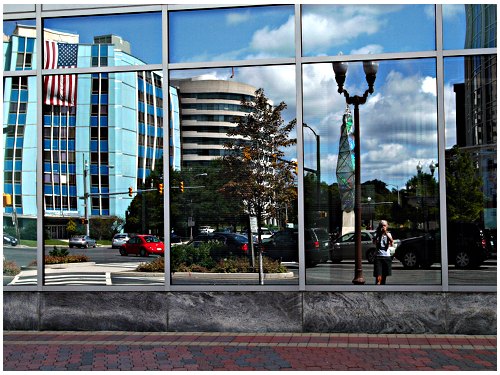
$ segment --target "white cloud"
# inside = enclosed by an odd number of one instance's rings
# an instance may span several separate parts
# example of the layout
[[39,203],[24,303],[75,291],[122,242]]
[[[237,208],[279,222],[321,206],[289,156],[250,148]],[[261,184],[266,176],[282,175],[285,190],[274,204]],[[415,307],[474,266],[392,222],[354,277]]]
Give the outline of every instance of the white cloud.
[[362,47],[358,49],[355,49],[351,50],[350,54],[370,54],[370,53],[374,54],[383,53],[383,46],[376,44],[371,44]]
[[444,21],[450,21],[460,19],[465,17],[465,6],[462,4],[446,4],[444,5],[443,6],[443,17]]
[[[403,72],[406,65],[402,64],[399,68],[398,64],[376,83],[376,90],[360,108],[362,167],[362,180],[379,179],[402,186],[406,181],[414,175],[419,160],[429,162],[433,159],[437,161],[437,118],[435,78],[419,73],[408,74]],[[337,155],[341,121],[345,108],[344,97],[337,93],[337,86],[330,63],[308,65],[304,67],[304,120],[319,133],[321,138],[322,160],[329,155]],[[350,84],[359,82],[359,87],[348,87],[349,93],[362,93],[366,88],[362,68],[354,65],[350,69]],[[305,134],[307,164],[315,166],[315,158],[314,138]],[[324,177],[329,182],[335,181],[335,165],[325,160],[324,169]]]
[[245,11],[247,12],[233,12],[229,13],[226,17],[226,23],[229,25],[237,25],[243,23],[244,23],[250,20],[251,15],[249,11]]
[[425,77],[422,82],[422,92],[427,93],[429,93],[435,96],[437,95],[436,90],[437,90],[436,85],[436,78],[432,77]]
[[250,49],[258,52],[266,57],[270,57],[275,55],[280,56],[284,54],[293,55],[294,51],[294,17],[290,16],[287,22],[276,28],[271,28],[267,26],[255,32],[250,43]]

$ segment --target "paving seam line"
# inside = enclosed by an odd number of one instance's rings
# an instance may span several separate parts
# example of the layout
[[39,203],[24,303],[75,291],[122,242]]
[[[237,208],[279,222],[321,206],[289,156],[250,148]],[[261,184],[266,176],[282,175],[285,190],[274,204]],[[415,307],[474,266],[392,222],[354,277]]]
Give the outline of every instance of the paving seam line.
[[60,340],[50,340],[46,341],[42,340],[32,341],[14,340],[12,341],[4,341],[4,346],[25,345],[76,345],[80,346],[107,345],[153,346],[272,346],[295,347],[299,346],[303,347],[320,348],[353,348],[402,349],[438,349],[443,350],[448,349],[471,350],[477,349],[480,350],[496,350],[496,346],[480,345],[464,345],[460,344],[454,345],[434,345],[412,344],[380,344],[376,343],[372,344],[366,343],[316,343],[294,342],[290,343],[276,342],[220,342],[198,341],[133,341],[129,340],[115,341],[102,340],[96,341]]

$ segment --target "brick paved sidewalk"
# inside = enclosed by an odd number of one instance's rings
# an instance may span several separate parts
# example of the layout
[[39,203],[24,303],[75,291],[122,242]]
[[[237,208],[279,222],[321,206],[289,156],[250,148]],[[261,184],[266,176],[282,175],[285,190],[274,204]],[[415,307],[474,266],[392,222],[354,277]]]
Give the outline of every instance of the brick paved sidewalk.
[[407,370],[497,370],[497,351],[496,336],[432,335],[381,334],[377,335],[362,334],[278,333],[171,333],[107,332],[5,331],[3,338],[3,370],[209,370]]

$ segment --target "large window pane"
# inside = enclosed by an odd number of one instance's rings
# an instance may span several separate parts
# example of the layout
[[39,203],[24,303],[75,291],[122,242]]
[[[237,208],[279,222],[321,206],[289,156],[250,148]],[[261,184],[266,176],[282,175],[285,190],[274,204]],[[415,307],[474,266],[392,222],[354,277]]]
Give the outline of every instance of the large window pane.
[[276,6],[272,7],[238,8],[171,12],[169,18],[170,38],[169,45],[170,49],[169,54],[171,63],[202,61],[218,61],[283,57],[293,57],[295,53],[294,44],[294,11],[293,6]]
[[[36,285],[37,275],[36,261],[37,239],[37,206],[36,193],[37,135],[36,116],[37,110],[35,77],[15,77],[4,79],[4,109],[8,107],[8,113],[4,114],[3,150],[4,154],[3,163],[3,238],[4,272],[3,285]],[[13,103],[20,104],[15,106],[10,105]]]
[[443,23],[444,49],[483,48],[495,48],[497,45],[496,37],[497,33],[497,9],[496,4],[449,4],[443,6]]
[[51,69],[69,67],[93,67],[156,64],[161,63],[161,13],[145,13],[120,15],[45,19],[44,24],[44,46],[45,68]]
[[[76,96],[73,105],[43,105],[44,158],[43,163],[44,184],[43,189],[45,220],[45,285],[155,285],[164,283],[163,271],[164,267],[163,196],[161,192],[163,180],[163,139],[164,133],[162,79],[160,72],[138,71],[140,72],[88,74],[75,76]],[[72,262],[62,266],[58,263],[68,255]],[[147,270],[140,267],[141,263],[152,263]],[[146,275],[139,273],[148,270],[157,271]],[[54,79],[55,84],[60,84],[61,79]]]
[[36,69],[36,48],[35,44],[36,36],[36,28],[34,20],[22,20],[18,21],[3,21],[3,33],[9,39],[6,41],[4,36],[4,71],[27,70],[31,70]]
[[340,53],[347,54],[358,54],[431,50],[435,49],[435,16],[434,5],[304,5],[302,18],[303,32],[303,52],[305,56],[336,55]]
[[[438,178],[434,163],[437,159],[437,115],[435,61],[430,59],[380,62],[374,92],[360,108],[362,245],[364,276],[367,284],[373,284],[373,231],[381,219],[389,221],[389,229],[400,248],[392,262],[392,275],[387,282],[391,284],[439,284],[441,280],[440,253]],[[306,282],[312,284],[351,284],[354,277],[354,218],[353,203],[354,162],[352,149],[352,134],[347,123],[342,127],[347,115],[345,97],[338,93],[332,64],[312,64],[304,66],[304,120],[307,125],[304,129],[306,260],[317,252],[324,252],[326,244],[324,233],[330,233],[330,261],[324,262],[324,256],[313,261],[317,266],[306,269]],[[367,88],[361,63],[349,63],[345,88],[351,95],[362,95]],[[354,109],[352,105],[349,112],[354,116]],[[317,230],[321,235],[314,235]]]
[[497,164],[497,130],[496,126],[497,96],[497,55],[481,55],[445,59],[446,119],[446,168],[447,190],[448,239],[449,260],[451,265],[449,273],[450,284],[480,284],[497,285],[496,247],[497,215],[497,182],[496,178]]
[[[260,244],[264,247],[263,267],[265,284],[298,284],[298,262],[296,176],[294,172],[296,153],[294,142],[296,136],[293,122],[295,115],[294,66],[247,67],[246,68],[187,71],[172,71],[170,86],[178,88],[181,140],[181,163],[178,168],[171,170],[170,205],[172,231],[174,235],[172,251],[172,284],[259,284],[259,256]],[[250,216],[256,218],[255,224],[251,223]],[[277,232],[271,240],[272,230]],[[173,154],[179,151],[171,147]],[[278,236],[285,241],[278,242]]]

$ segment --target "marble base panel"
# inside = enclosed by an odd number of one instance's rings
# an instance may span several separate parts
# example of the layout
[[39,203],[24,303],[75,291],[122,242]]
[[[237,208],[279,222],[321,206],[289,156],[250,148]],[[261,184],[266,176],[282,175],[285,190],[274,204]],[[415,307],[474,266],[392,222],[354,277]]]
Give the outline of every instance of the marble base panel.
[[167,299],[164,293],[148,292],[45,292],[40,294],[40,330],[115,330],[138,331],[167,331]]
[[169,329],[176,331],[187,331],[194,330],[198,331],[233,332],[302,332],[302,303],[300,294],[292,292],[203,292],[199,293],[173,293],[170,298]]
[[47,292],[8,292],[3,293],[4,330],[89,330],[173,332],[276,332],[407,333],[462,334],[496,335],[497,304],[496,293],[478,292],[250,292]]

